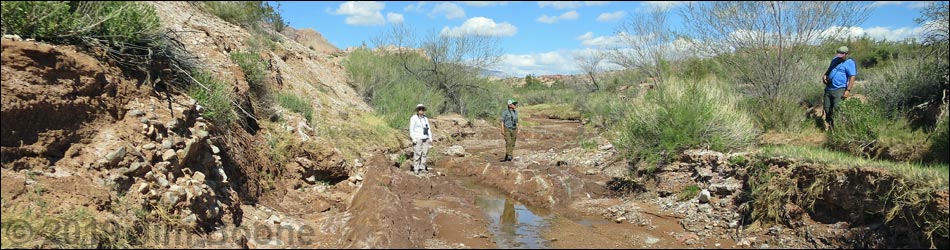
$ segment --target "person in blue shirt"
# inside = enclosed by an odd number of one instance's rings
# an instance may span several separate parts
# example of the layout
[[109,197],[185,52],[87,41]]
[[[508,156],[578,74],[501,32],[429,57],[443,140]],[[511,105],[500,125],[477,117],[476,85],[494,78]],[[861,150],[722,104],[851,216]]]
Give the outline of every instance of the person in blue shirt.
[[841,46],[837,50],[836,56],[832,60],[825,74],[822,76],[822,80],[826,87],[823,97],[823,107],[825,116],[825,120],[829,128],[834,128],[834,119],[835,111],[843,99],[847,99],[851,95],[851,91],[854,85],[857,73],[855,61],[849,57],[849,48],[845,46]]

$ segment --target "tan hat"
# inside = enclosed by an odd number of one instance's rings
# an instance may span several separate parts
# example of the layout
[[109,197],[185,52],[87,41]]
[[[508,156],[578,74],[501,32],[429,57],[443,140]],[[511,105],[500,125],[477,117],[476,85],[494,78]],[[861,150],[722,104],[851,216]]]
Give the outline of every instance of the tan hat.
[[846,46],[842,46],[837,49],[838,54],[839,53],[849,53],[849,48]]
[[423,104],[419,104],[416,106],[416,110],[426,110],[426,108]]

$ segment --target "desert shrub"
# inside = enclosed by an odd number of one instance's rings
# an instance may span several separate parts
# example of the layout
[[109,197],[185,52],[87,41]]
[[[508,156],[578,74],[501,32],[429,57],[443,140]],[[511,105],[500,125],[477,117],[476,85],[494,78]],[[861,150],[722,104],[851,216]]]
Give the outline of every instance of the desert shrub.
[[230,87],[227,83],[218,80],[206,72],[201,71],[192,73],[197,83],[189,85],[188,94],[197,101],[198,104],[202,106],[204,110],[202,112],[203,116],[217,123],[223,124],[227,124],[235,120],[236,116],[231,101],[233,93]]
[[706,148],[718,151],[729,151],[742,149],[750,146],[758,131],[751,117],[737,106],[738,100],[734,91],[717,81],[690,82],[674,79],[670,79],[653,91],[648,92],[643,99],[634,99],[628,107],[629,112],[622,123],[619,140],[616,144],[635,160],[644,160],[648,163],[663,163],[662,155],[673,155],[679,151],[691,148]]
[[151,38],[159,31],[159,20],[153,8],[147,4],[125,1],[104,1],[88,2],[66,1],[3,1],[2,6],[2,28],[4,34],[16,34],[26,38],[32,38],[45,41],[76,43],[79,39],[85,37],[125,43],[136,43]]
[[232,52],[230,55],[231,60],[241,68],[245,75],[253,101],[250,103],[255,111],[263,117],[271,117],[276,115],[274,107],[274,92],[268,84],[267,79],[268,70],[266,62],[262,59],[260,55],[254,52]]
[[700,189],[697,185],[694,184],[684,187],[683,190],[679,193],[676,195],[677,201],[686,201],[698,196],[699,192],[700,194]]
[[482,78],[472,79],[480,88],[470,88],[462,91],[462,99],[467,106],[465,107],[467,111],[464,115],[468,118],[499,119],[501,112],[505,110],[507,106],[506,101],[514,96],[511,88],[497,81]]
[[811,72],[804,69],[813,70],[817,69],[821,71],[813,74],[805,73],[789,76],[790,81],[777,88],[777,94],[772,97],[760,93],[754,88],[747,86],[739,86],[744,98],[740,104],[744,110],[750,113],[761,130],[766,131],[799,132],[806,126],[814,126],[815,124],[806,119],[804,104],[814,105],[821,104],[824,87],[820,82],[820,75],[828,65],[828,61],[819,57],[805,57],[800,65],[796,65],[799,71]]
[[582,91],[569,88],[557,88],[553,87],[549,88],[546,87],[535,89],[523,88],[516,88],[513,92],[520,104],[526,105],[543,104],[543,103],[550,104],[574,104],[577,99],[582,95]]
[[886,111],[870,103],[865,103],[855,100],[845,100],[835,115],[835,127],[828,132],[826,147],[873,159],[886,159],[904,161],[922,159],[928,147],[928,143],[925,132],[912,130],[905,119],[895,119],[886,115]]
[[583,119],[589,120],[589,124],[597,128],[609,130],[626,118],[629,111],[629,100],[618,98],[618,94],[606,92],[595,92],[581,95],[578,96],[574,103],[574,108],[580,112]]
[[61,36],[74,31],[79,25],[79,20],[72,14],[68,2],[64,1],[24,1],[20,2],[10,1],[5,1],[0,4],[2,7],[2,28],[4,34],[16,34],[21,36],[44,40]]
[[934,96],[939,94],[937,90],[941,88],[941,81],[938,79],[941,72],[917,60],[911,59],[905,60],[897,60],[870,73],[868,79],[868,85],[867,87],[869,95],[874,97],[879,100],[882,107],[898,107],[894,111],[906,110],[915,105],[920,104],[935,99]]
[[533,75],[530,74],[525,76],[524,81],[525,79],[525,84],[521,87],[524,89],[541,89],[546,88],[546,86],[542,84],[540,80],[533,76]]
[[265,1],[210,1],[204,3],[206,8],[213,14],[229,22],[247,27],[255,27],[262,23],[271,25],[278,32],[282,31],[287,26],[278,10]]
[[231,60],[241,68],[252,91],[256,93],[262,93],[266,92],[265,80],[267,75],[267,66],[261,58],[259,54],[246,52],[232,52],[230,55]]
[[368,104],[374,107],[376,114],[384,120],[390,127],[399,129],[408,127],[408,118],[413,114],[415,106],[420,103],[427,106],[427,115],[432,116],[438,115],[438,111],[442,109],[441,105],[444,101],[444,96],[439,92],[426,88],[423,83],[408,76],[396,65],[395,60],[391,55],[379,54],[365,48],[361,48],[348,54],[346,59],[342,63],[353,80],[350,84]]
[[[427,106],[427,115],[434,116],[453,111],[451,107],[446,107],[446,93],[438,89],[428,87],[425,83],[412,76],[400,66],[395,55],[371,50],[364,47],[351,52],[342,63],[353,80],[350,84],[389,126],[393,128],[402,129],[408,127],[408,119],[414,112],[415,106],[420,103]],[[458,92],[464,104],[465,116],[469,118],[488,118],[497,116],[505,106],[504,101],[512,97],[511,88],[496,81],[475,77],[467,77],[457,80],[471,82],[474,87],[461,89]]]
[[246,43],[252,52],[275,51],[277,47],[277,43],[276,40],[269,36],[261,33],[253,33],[245,39],[245,43]]
[[948,122],[948,117],[950,117],[950,113],[945,109],[941,119],[937,124],[936,128],[930,139],[932,143],[930,151],[932,161],[940,162],[945,164],[950,163],[950,140],[950,122]]
[[713,75],[717,72],[721,71],[716,61],[708,59],[688,58],[679,63],[680,74],[684,79],[698,81]]
[[311,122],[313,117],[313,108],[309,100],[292,93],[286,92],[281,92],[276,95],[276,100],[279,105],[293,112],[300,114],[309,122]]

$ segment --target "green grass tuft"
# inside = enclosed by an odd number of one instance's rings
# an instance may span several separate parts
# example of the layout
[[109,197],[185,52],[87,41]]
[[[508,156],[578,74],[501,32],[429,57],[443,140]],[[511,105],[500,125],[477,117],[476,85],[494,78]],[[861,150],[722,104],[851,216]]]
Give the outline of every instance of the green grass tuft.
[[310,100],[304,98],[289,92],[281,92],[276,95],[276,100],[279,105],[291,111],[302,115],[308,122],[312,122],[313,116],[314,111],[312,106]]
[[236,116],[231,101],[233,93],[230,87],[225,83],[216,79],[206,72],[199,71],[193,73],[193,77],[197,80],[198,83],[189,85],[188,94],[192,97],[196,99],[197,103],[205,109],[202,112],[203,116],[214,122],[222,124],[228,124],[236,120]]

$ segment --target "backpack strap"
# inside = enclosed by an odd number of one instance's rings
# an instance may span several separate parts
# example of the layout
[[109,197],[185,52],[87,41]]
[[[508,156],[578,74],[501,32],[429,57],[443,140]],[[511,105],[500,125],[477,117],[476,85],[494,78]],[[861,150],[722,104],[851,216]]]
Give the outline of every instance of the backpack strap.
[[824,75],[828,77],[830,83],[831,77],[829,74],[830,74],[832,70],[842,63],[846,61],[851,59],[850,57],[847,59],[843,59],[839,60],[836,62],[832,62],[832,63],[825,73]]

